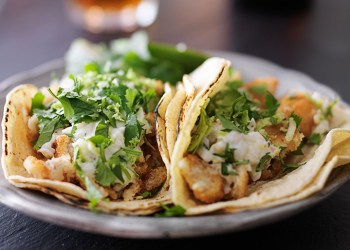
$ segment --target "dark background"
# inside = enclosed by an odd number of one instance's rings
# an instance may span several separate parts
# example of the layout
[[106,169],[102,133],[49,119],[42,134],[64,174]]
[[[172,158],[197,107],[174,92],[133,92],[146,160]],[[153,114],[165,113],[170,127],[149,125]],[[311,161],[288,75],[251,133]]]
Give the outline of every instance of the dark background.
[[[293,0],[280,1],[274,0],[190,0],[160,0],[160,11],[157,21],[147,30],[152,40],[170,43],[184,42],[190,47],[198,49],[225,50],[239,52],[264,58],[286,67],[302,71],[318,81],[330,86],[340,93],[346,102],[350,102],[350,0],[317,0],[313,1]],[[222,248],[294,249],[350,249],[350,182],[323,202],[300,214],[283,221],[248,231],[201,238],[169,240],[134,240],[106,237],[67,229],[30,218],[0,204],[0,249],[6,249],[56,249],[65,248],[76,249],[99,248],[132,249],[168,249],[195,248],[200,245],[212,243]],[[8,0],[0,11],[0,81],[18,72],[29,69],[53,59],[62,57],[73,39],[77,37],[85,37],[93,41],[105,41],[129,34],[98,35],[87,33],[73,27],[64,12],[63,1],[57,0]]]

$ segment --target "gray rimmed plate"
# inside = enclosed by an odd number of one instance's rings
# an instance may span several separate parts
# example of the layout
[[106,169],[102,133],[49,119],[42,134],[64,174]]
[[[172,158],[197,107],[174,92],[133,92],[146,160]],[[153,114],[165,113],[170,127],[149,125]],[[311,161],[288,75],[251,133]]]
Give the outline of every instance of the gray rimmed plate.
[[[345,166],[334,171],[330,177],[325,188],[320,192],[301,201],[275,207],[241,212],[233,214],[197,216],[196,217],[174,218],[138,217],[127,217],[105,214],[99,214],[77,208],[63,203],[47,195],[35,191],[20,189],[8,183],[0,171],[0,201],[6,205],[21,212],[44,221],[85,231],[114,236],[133,238],[156,238],[201,236],[243,230],[281,220],[306,209],[326,198],[350,178],[350,166]],[[333,90],[316,82],[308,76],[298,72],[285,69],[264,60],[249,56],[227,52],[215,52],[214,55],[221,56],[231,60],[233,67],[240,70],[245,80],[249,80],[263,76],[274,76],[280,80],[279,94],[285,93],[288,89],[295,88],[316,91],[325,96],[332,98],[339,97]],[[64,61],[60,59],[48,63],[29,71],[11,77],[0,84],[0,92],[1,118],[3,114],[3,108],[6,94],[15,86],[20,84],[31,83],[41,86],[48,86],[53,72],[60,77],[64,72]]]

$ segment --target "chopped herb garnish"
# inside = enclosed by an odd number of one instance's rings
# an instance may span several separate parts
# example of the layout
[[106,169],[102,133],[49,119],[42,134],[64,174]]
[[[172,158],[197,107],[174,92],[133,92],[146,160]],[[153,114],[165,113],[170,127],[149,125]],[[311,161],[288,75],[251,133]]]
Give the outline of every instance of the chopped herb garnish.
[[271,93],[267,91],[266,93],[265,102],[265,107],[267,112],[266,116],[269,117],[269,116],[273,116],[277,110],[279,106],[279,104],[277,100]]
[[256,168],[256,172],[259,172],[263,170],[264,168],[268,163],[271,159],[272,158],[270,154],[268,153],[266,153],[260,160]]
[[287,173],[292,171],[298,168],[306,163],[307,162],[301,163],[287,163],[283,160],[282,156],[283,152],[286,148],[287,147],[280,147],[280,152],[278,158],[281,164],[282,168],[282,173]]
[[313,134],[308,138],[307,143],[315,145],[319,145],[320,144],[322,139],[322,135],[318,133],[315,133]]
[[266,93],[267,89],[265,85],[257,85],[255,86],[251,86],[253,87],[249,88],[249,91],[255,94],[262,95],[264,95]]
[[204,138],[206,136],[209,134],[211,127],[212,120],[209,118],[208,117],[206,112],[204,108],[201,108],[198,124],[194,130],[193,134],[192,135],[192,139],[187,151],[191,153],[195,153],[201,145]]
[[135,146],[139,141],[141,133],[141,126],[137,119],[137,118],[136,114],[129,114],[126,121],[125,134],[124,132],[125,141],[125,145],[128,146]]
[[333,115],[332,111],[334,106],[337,104],[338,100],[335,100],[333,101],[327,106],[325,112],[324,110],[324,114],[325,118],[328,118],[333,116]]
[[43,103],[43,102],[45,98],[44,94],[42,92],[38,91],[34,96],[32,99],[32,112],[35,109],[44,109],[45,107]]
[[116,179],[116,177],[108,165],[105,162],[104,163],[100,157],[97,163],[95,177],[97,182],[101,185],[105,187],[111,186],[111,185],[115,183]]
[[293,112],[290,116],[290,118],[294,119],[295,123],[296,123],[296,127],[298,128],[302,120],[302,118],[294,113]]
[[303,141],[301,142],[296,150],[291,153],[294,155],[304,155],[303,151],[302,150],[302,149],[305,144],[305,140],[301,140]]
[[186,211],[182,206],[176,205],[172,206],[168,206],[164,204],[160,203],[160,206],[163,210],[164,211],[156,214],[155,213],[155,217],[180,217],[184,216]]
[[[227,143],[225,150],[223,154],[214,154],[225,159],[225,162],[222,162],[221,165],[221,174],[225,176],[232,175],[237,175],[237,173],[233,168],[238,166],[248,164],[249,162],[249,160],[243,160],[239,161],[235,160],[234,155],[234,153],[235,149],[229,148],[229,146]],[[230,170],[229,171],[229,166],[232,169]]]
[[67,120],[70,120],[74,115],[74,111],[70,102],[67,98],[63,96],[64,97],[58,97],[53,93],[51,89],[48,89],[49,93],[58,100],[61,104],[64,110],[64,115]]
[[83,179],[84,181],[85,187],[86,185],[87,193],[86,197],[90,202],[89,207],[91,208],[89,209],[94,209],[101,200],[102,199],[102,195],[98,189],[96,187],[90,180],[86,175]]
[[283,173],[287,173],[292,171],[296,169],[305,164],[307,163],[305,162],[301,163],[292,163],[284,164],[282,165],[283,169],[282,171]]

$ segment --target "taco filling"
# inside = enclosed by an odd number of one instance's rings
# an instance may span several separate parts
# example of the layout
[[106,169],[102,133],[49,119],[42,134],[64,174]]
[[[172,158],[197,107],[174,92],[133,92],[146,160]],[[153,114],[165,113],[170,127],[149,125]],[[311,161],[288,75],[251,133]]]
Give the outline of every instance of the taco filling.
[[154,123],[154,111],[163,91],[162,82],[136,76],[132,71],[100,74],[91,70],[84,74],[76,77],[72,76],[64,80],[58,88],[44,89],[36,93],[32,100],[31,116],[28,121],[28,127],[35,154],[26,158],[23,166],[32,177],[74,183],[87,190],[87,197],[93,207],[102,199],[115,200],[132,200],[152,197],[160,190],[167,177],[167,171],[157,147]]
[[331,102],[316,94],[311,95],[304,92],[297,92],[291,93],[277,100],[275,94],[278,84],[277,80],[272,77],[258,79],[250,83],[245,84],[241,81],[228,81],[223,89],[206,102],[202,107],[196,123],[191,132],[191,141],[184,156],[178,164],[180,172],[196,200],[206,204],[213,203],[218,201],[238,199],[248,195],[250,184],[260,181],[267,181],[275,179],[301,166],[304,162],[296,161],[296,155],[303,155],[303,147],[310,147],[315,144],[320,144],[325,135],[334,127],[333,110],[337,105],[337,101]]

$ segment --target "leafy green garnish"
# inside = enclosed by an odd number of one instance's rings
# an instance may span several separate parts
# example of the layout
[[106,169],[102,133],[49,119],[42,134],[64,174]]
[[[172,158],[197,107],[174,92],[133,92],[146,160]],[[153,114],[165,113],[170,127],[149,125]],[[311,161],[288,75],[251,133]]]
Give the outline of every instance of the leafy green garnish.
[[98,114],[96,109],[92,103],[89,103],[76,98],[74,99],[69,99],[71,106],[74,111],[74,113],[73,122],[77,122],[86,121],[86,118],[91,119],[93,116],[93,114],[96,114],[95,118],[97,118]]
[[111,185],[115,183],[116,179],[116,177],[108,165],[105,162],[104,163],[100,157],[97,163],[95,175],[96,181],[101,185],[105,187],[111,186]]
[[37,150],[41,148],[42,146],[42,145],[51,140],[52,134],[53,134],[56,127],[56,125],[59,121],[59,118],[54,118],[56,119],[46,121],[45,123],[41,122],[40,125],[40,133],[39,137],[36,142],[34,146],[34,149]]
[[98,147],[103,146],[101,145],[106,145],[110,143],[110,140],[106,137],[102,135],[96,135],[94,136],[90,138],[89,137],[89,141],[90,141],[96,145]]
[[301,142],[296,150],[291,153],[294,155],[304,155],[303,151],[302,150],[302,149],[305,144],[305,137],[303,141],[302,139],[302,142]]
[[265,102],[265,106],[267,113],[266,115],[267,117],[272,116],[275,114],[279,106],[279,104],[277,100],[270,92],[266,91]]
[[84,69],[85,73],[89,72],[93,72],[100,73],[101,69],[100,71],[100,67],[99,64],[95,62],[90,62],[92,63],[88,63],[84,65]]
[[116,177],[124,184],[125,180],[124,175],[129,179],[131,179],[131,173],[136,174],[132,168],[131,166],[135,163],[137,159],[140,155],[140,151],[127,149],[128,148],[123,148],[118,151],[112,155],[112,156],[108,161],[107,163],[110,167]]
[[243,128],[241,128],[237,126],[232,122],[224,117],[220,115],[217,115],[217,116],[220,121],[222,125],[226,131],[230,131],[234,130],[238,132],[243,133],[247,132],[247,130]]
[[315,133],[313,134],[308,138],[307,143],[315,145],[319,145],[320,144],[322,139],[322,135],[318,133]]
[[[225,176],[232,175],[237,175],[236,171],[233,169],[232,168],[233,168],[240,165],[244,165],[249,163],[249,160],[245,160],[239,161],[235,160],[234,155],[234,153],[235,149],[229,148],[229,147],[228,143],[225,148],[225,150],[223,154],[214,154],[223,158],[224,158],[225,162],[221,163],[221,174]],[[232,170],[229,170],[229,167],[231,167]]]
[[209,134],[211,128],[211,124],[212,122],[210,118],[208,118],[207,114],[204,108],[201,108],[200,113],[198,124],[194,130],[192,134],[192,139],[187,151],[191,153],[195,153],[202,144],[203,139]]
[[61,104],[64,110],[64,115],[67,120],[71,120],[74,115],[74,111],[70,102],[67,98],[63,96],[64,97],[58,97],[53,93],[51,89],[48,89],[49,93],[59,101],[60,101]]
[[45,98],[44,94],[42,92],[38,91],[34,96],[32,99],[32,105],[31,110],[33,111],[35,109],[44,109],[45,107],[43,103],[43,102]]
[[333,107],[337,104],[338,100],[335,100],[333,101],[327,106],[325,111],[324,112],[325,119],[326,118],[332,117],[333,113],[332,114]]
[[251,86],[253,87],[249,88],[249,91],[255,94],[262,95],[264,95],[266,93],[267,89],[265,85],[257,85],[255,86]]
[[268,153],[266,153],[260,160],[256,168],[256,172],[259,172],[263,170],[263,169],[266,165],[271,159],[272,158],[270,154]]
[[302,162],[304,163],[292,163],[284,164],[282,165],[283,169],[282,171],[283,173],[287,173],[292,171],[300,167],[301,166],[306,164],[306,162]]
[[141,197],[144,198],[151,198],[158,194],[161,189],[162,189],[162,185],[160,185],[160,186],[150,191],[146,191],[140,194]]
[[135,146],[135,142],[136,143],[139,141],[141,133],[141,127],[137,119],[136,114],[129,114],[126,121],[125,134],[124,132],[125,141],[125,145],[128,146]]
[[241,95],[238,89],[240,87],[244,84],[240,81],[229,81],[231,82],[227,82],[224,89],[216,94],[214,97],[212,97],[206,109],[208,116],[220,115],[224,116],[229,115],[232,113],[232,107],[235,100],[241,96]]
[[286,150],[286,147],[281,146],[280,148],[280,152],[278,158],[279,162],[280,161],[282,168],[282,173],[287,173],[292,171],[296,169],[305,164],[306,164],[306,162],[300,163],[287,163],[283,160],[282,155],[284,150]]
[[160,203],[160,207],[165,211],[155,214],[155,217],[180,217],[184,216],[186,211],[182,206],[176,205],[172,206],[168,206],[164,204]]
[[97,126],[95,131],[95,135],[99,135],[104,137],[108,137],[109,131],[109,126],[106,124],[100,122]]
[[127,101],[127,106],[128,104],[129,109],[133,109],[132,108],[134,104],[136,96],[137,98],[138,92],[138,91],[134,89],[127,89],[126,92],[125,97]]
[[100,192],[90,180],[86,175],[83,179],[87,190],[86,198],[90,201],[89,207],[91,208],[89,209],[94,209],[98,204],[101,200],[103,196],[102,195]]
[[290,118],[294,119],[295,123],[296,123],[296,127],[298,128],[302,120],[302,118],[294,113],[293,112],[290,116]]

